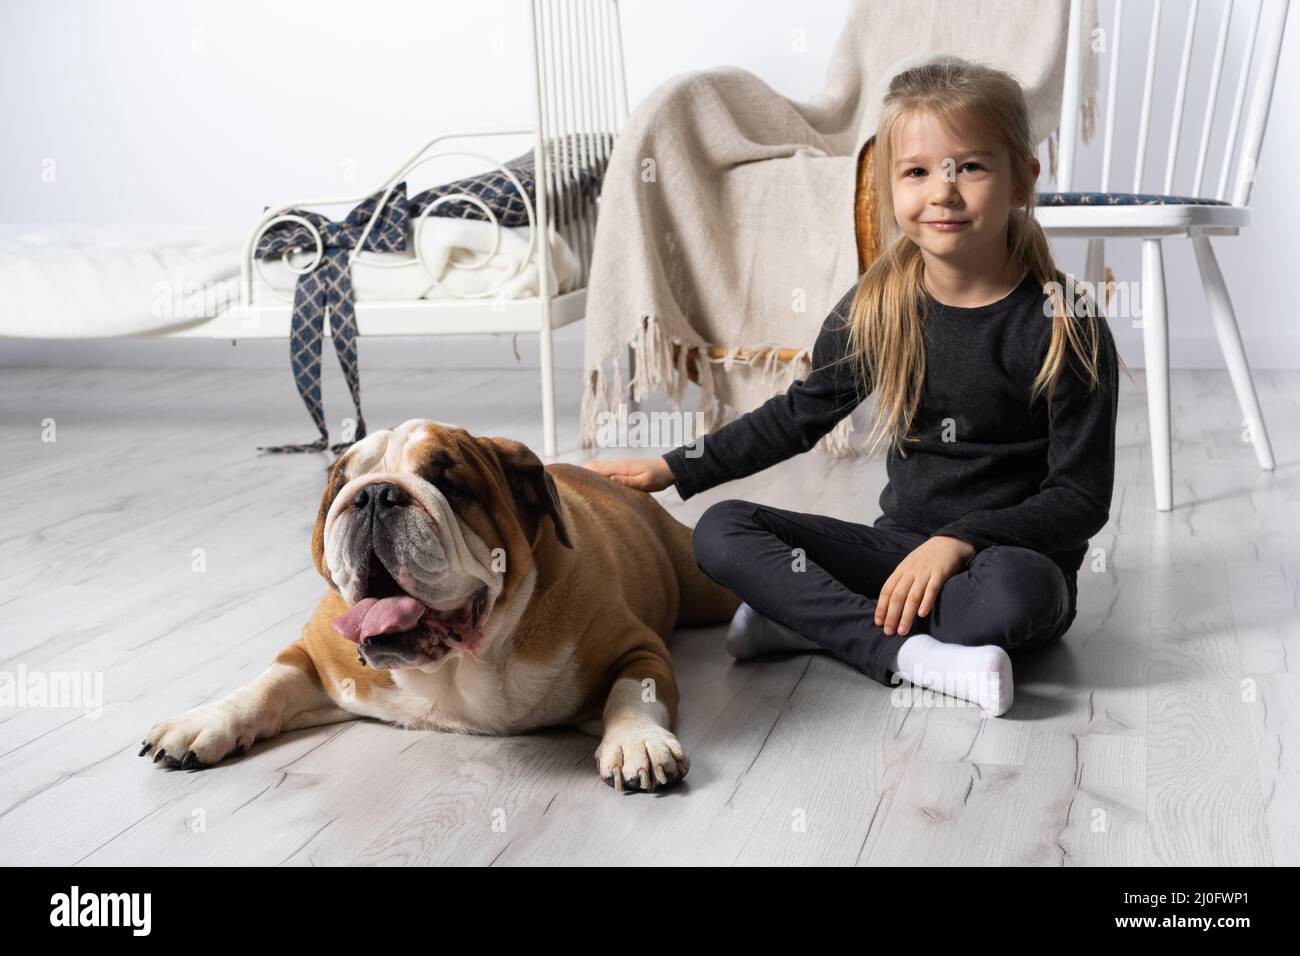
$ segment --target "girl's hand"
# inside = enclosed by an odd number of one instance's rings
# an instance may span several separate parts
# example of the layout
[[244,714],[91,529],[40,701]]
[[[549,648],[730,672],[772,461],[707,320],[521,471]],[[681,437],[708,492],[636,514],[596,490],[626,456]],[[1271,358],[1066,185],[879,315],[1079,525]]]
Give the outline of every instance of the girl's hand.
[[974,548],[967,542],[949,536],[937,535],[925,541],[904,558],[886,581],[879,596],[875,616],[875,625],[884,624],[885,634],[892,634],[896,626],[900,635],[907,635],[915,617],[924,617],[928,615],[943,584],[947,579],[965,568],[974,553]]
[[616,482],[639,491],[652,492],[663,490],[673,485],[674,479],[670,468],[662,457],[645,459],[629,459],[609,461],[594,461],[586,463],[584,467],[604,475]]

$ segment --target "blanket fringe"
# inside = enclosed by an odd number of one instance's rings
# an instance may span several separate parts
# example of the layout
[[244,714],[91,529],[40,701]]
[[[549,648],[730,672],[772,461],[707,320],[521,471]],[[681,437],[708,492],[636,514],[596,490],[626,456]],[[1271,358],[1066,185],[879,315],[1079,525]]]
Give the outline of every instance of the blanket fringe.
[[[720,364],[724,373],[731,371],[737,363],[755,365],[767,392],[778,395],[811,372],[811,349],[802,349],[786,362],[779,361],[779,344],[769,343],[758,346],[729,346],[721,359],[706,356],[698,346],[685,344],[676,336],[669,335],[655,316],[643,316],[636,332],[625,345],[632,347],[635,367],[630,382],[624,383],[622,366],[617,356],[599,364],[590,374],[583,390],[580,417],[581,445],[585,448],[596,446],[601,415],[617,415],[631,392],[632,401],[640,401],[652,391],[663,387],[674,409],[681,411],[689,378],[688,364],[693,356],[700,393],[695,414],[683,426],[683,443],[688,443],[738,418],[743,412],[718,398],[714,365]],[[855,457],[861,451],[849,436],[855,431],[851,414],[843,419],[814,446],[834,457]],[[739,358],[741,351],[758,357],[747,362]]]

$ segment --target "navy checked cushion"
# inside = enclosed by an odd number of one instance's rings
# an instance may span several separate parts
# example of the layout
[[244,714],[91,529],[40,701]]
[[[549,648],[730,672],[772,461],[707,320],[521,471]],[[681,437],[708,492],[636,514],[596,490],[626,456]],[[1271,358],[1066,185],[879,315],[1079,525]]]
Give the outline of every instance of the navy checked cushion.
[[[548,202],[557,222],[565,223],[598,194],[605,162],[595,155],[597,137],[604,134],[574,134],[567,137],[565,143],[555,139],[548,140],[555,175],[564,177],[564,204],[560,203],[559,189],[553,185],[547,192]],[[515,185],[500,168],[495,168],[484,173],[425,190],[411,198],[411,216],[416,218],[435,200],[446,195],[465,193],[475,196],[491,209],[502,227],[518,227],[528,225],[527,209]],[[530,151],[504,163],[519,181],[530,202],[536,203],[534,153]],[[445,201],[431,212],[430,216],[483,220],[488,218],[478,206],[462,199]],[[609,144],[605,143],[604,153],[609,153]]]
[[1035,201],[1038,206],[1132,205],[1205,205],[1228,206],[1232,203],[1214,199],[1129,193],[1107,192],[1057,192],[1055,193],[1040,193]]

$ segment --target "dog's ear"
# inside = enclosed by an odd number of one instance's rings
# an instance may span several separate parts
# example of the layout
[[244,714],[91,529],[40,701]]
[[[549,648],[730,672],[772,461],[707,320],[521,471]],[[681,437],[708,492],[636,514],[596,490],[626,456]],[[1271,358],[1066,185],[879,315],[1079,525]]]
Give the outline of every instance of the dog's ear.
[[320,574],[333,586],[332,580],[325,562],[324,547],[324,530],[326,518],[336,496],[347,482],[343,460],[344,456],[340,455],[330,467],[324,491],[320,502],[317,519],[313,531],[311,544],[314,562]]
[[496,454],[513,494],[525,513],[533,519],[533,527],[528,529],[530,541],[534,536],[537,522],[545,515],[551,517],[558,540],[566,547],[573,549],[564,518],[562,503],[553,479],[535,453],[522,443],[506,438],[481,439],[490,444]]

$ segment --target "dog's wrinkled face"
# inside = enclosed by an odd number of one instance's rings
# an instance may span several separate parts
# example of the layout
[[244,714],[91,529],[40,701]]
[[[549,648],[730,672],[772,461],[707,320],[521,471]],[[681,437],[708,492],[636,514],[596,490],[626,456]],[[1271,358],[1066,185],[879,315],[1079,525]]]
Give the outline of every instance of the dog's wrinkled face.
[[415,418],[397,427],[373,433],[349,448],[332,469],[313,535],[313,551],[318,569],[349,604],[349,611],[334,621],[335,630],[358,645],[361,662],[380,669],[434,668],[457,653],[479,656],[496,637],[493,612],[507,601],[533,561],[533,552],[549,523],[562,544],[570,546],[555,485],[536,456],[517,441],[473,436],[461,428]]

